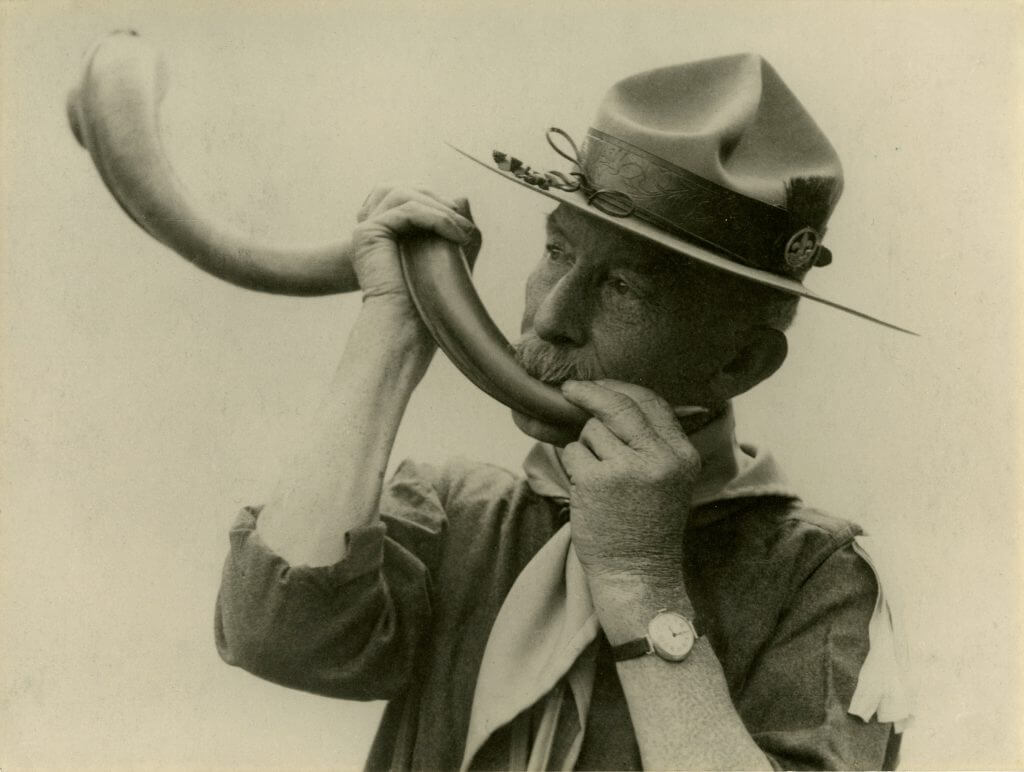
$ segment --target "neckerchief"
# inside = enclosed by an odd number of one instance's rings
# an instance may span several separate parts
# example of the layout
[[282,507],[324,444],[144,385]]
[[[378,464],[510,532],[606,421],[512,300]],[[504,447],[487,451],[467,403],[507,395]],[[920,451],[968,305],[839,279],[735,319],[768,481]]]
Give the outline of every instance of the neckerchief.
[[[500,609],[486,645],[476,685],[461,770],[466,770],[491,733],[513,721],[508,768],[518,770],[572,769],[582,745],[595,670],[594,646],[599,628],[583,569],[571,544],[571,527],[567,522],[548,540],[519,575]],[[688,437],[702,457],[702,468],[691,498],[691,509],[715,501],[766,495],[796,498],[770,453],[736,442],[734,416],[731,407],[724,414]],[[909,693],[901,677],[906,671],[906,653],[889,599],[882,593],[881,574],[867,551],[871,540],[857,536],[855,547],[876,573],[880,592],[869,630],[870,647],[849,712],[868,720],[877,713],[879,721],[894,721],[899,732],[909,718]],[[530,450],[523,464],[529,486],[536,494],[569,504],[569,480],[555,447],[540,442]],[[545,703],[531,743],[528,709],[543,699]],[[700,525],[722,516],[707,509],[692,514]]]

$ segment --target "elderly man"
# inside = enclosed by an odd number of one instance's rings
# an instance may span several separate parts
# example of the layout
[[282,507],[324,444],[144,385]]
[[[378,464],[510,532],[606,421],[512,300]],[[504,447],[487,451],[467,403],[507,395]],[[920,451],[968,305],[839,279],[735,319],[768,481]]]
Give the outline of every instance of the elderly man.
[[306,446],[265,507],[244,510],[234,527],[217,610],[217,643],[225,660],[287,686],[342,698],[390,700],[368,762],[370,768],[658,768],[891,768],[895,763],[903,711],[891,708],[899,687],[880,664],[890,654],[882,593],[854,525],[804,507],[765,451],[736,443],[730,401],[776,372],[788,354],[785,334],[808,270],[831,259],[819,241],[842,185],[836,153],[772,68],[757,56],[744,55],[666,68],[628,78],[611,89],[579,155],[565,153],[567,135],[556,129],[549,139],[576,166],[567,173],[539,173],[499,152],[492,170],[560,202],[547,218],[547,247],[528,280],[518,359],[532,376],[559,386],[565,398],[592,416],[579,434],[516,413],[517,426],[540,441],[525,460],[525,476],[464,460],[438,468],[406,461],[383,489],[384,470],[408,400],[435,349],[408,296],[398,262],[398,240],[422,229],[465,246],[472,257],[479,243],[467,203],[413,188],[376,189],[365,202],[354,238],[363,305]]

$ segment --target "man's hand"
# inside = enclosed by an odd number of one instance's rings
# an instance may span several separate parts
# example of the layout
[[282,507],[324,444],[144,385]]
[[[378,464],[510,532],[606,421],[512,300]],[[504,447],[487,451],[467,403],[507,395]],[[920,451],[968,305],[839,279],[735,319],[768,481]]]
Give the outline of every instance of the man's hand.
[[682,587],[681,546],[693,485],[700,471],[700,455],[688,440],[669,404],[657,394],[640,386],[609,380],[591,382],[567,381],[561,389],[566,399],[593,414],[581,433],[578,441],[566,446],[562,457],[571,481],[570,502],[573,544],[591,585],[634,586]]
[[398,301],[412,310],[412,304],[406,289],[399,262],[398,242],[402,236],[418,230],[430,231],[463,247],[468,261],[472,266],[480,247],[480,233],[473,223],[468,201],[464,198],[455,200],[449,199],[422,188],[383,186],[373,189],[357,214],[358,225],[353,233],[354,267],[365,300],[380,298]]

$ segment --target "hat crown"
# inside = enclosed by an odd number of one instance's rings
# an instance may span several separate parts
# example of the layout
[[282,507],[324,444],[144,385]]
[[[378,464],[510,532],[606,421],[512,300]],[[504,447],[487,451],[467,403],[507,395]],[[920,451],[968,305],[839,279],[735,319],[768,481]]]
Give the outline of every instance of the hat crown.
[[593,128],[736,193],[788,210],[792,204],[790,189],[793,180],[812,179],[826,200],[815,202],[815,222],[806,223],[822,230],[842,190],[843,172],[837,153],[813,120],[768,62],[757,54],[738,54],[656,69],[628,77],[611,87],[599,108]]
[[652,70],[620,80],[607,94],[582,146],[560,128],[550,127],[545,134],[552,149],[572,165],[566,170],[539,171],[503,150],[491,150],[493,165],[463,150],[459,152],[515,182],[683,256],[790,294],[806,297],[902,331],[909,331],[812,292],[801,283],[811,267],[830,265],[833,254],[822,243],[826,225],[843,187],[842,165],[831,144],[772,67],[759,55],[740,54]]

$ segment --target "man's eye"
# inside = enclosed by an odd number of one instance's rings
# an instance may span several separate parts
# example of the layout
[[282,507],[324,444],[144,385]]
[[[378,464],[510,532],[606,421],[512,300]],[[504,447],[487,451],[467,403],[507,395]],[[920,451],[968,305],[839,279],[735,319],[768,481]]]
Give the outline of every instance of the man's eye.
[[625,295],[633,293],[633,287],[623,279],[619,278],[610,278],[608,281],[608,285],[616,294]]
[[562,259],[566,256],[564,250],[559,245],[550,243],[545,246],[545,254],[549,259],[557,261]]

